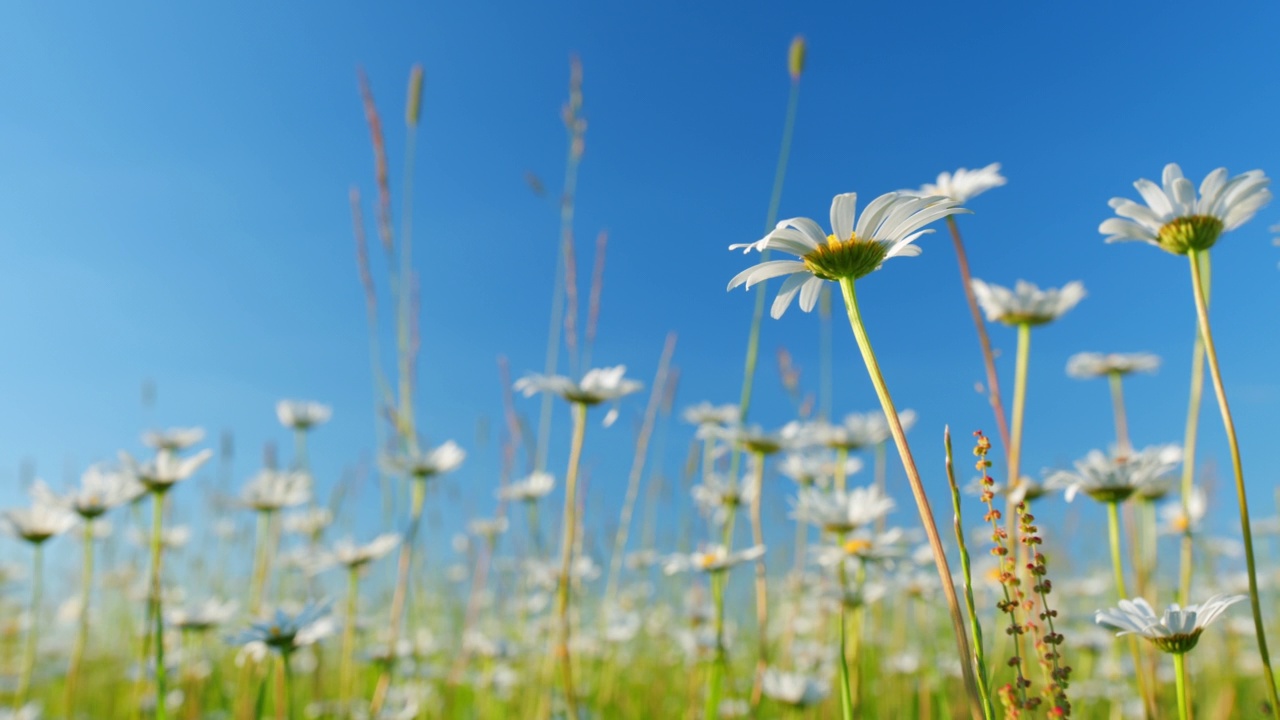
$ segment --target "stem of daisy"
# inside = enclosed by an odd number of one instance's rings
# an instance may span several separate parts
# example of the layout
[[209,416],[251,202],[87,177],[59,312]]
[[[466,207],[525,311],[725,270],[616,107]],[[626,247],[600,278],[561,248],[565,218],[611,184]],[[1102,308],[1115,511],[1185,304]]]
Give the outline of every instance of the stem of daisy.
[[[1123,564],[1120,542],[1120,522],[1118,508],[1119,503],[1115,501],[1106,502],[1107,507],[1110,547],[1111,555],[1118,597],[1122,600],[1130,600],[1125,583]],[[1129,643],[1139,695],[1143,701],[1144,713],[1147,718],[1153,717],[1151,699],[1146,686],[1146,679],[1140,651],[1136,638],[1131,636]]]
[[153,522],[151,542],[150,616],[154,627],[154,654],[156,687],[155,708],[155,720],[165,720],[167,716],[165,701],[167,681],[164,659],[164,649],[161,572],[163,551],[162,538],[164,502],[165,496],[163,492],[152,492]]
[[[1272,712],[1280,712],[1280,704],[1266,641],[1257,578],[1256,565],[1241,457],[1236,431],[1229,407],[1208,317],[1208,304],[1199,256],[1201,251],[1191,250],[1188,254],[1191,267],[1193,290],[1201,337],[1204,342],[1208,365],[1229,445],[1237,494],[1249,585],[1250,602],[1255,626],[1259,655],[1265,671],[1267,693]],[[1206,266],[1209,258],[1206,252],[1205,261]]]
[[837,491],[842,492],[846,491],[846,467],[849,451],[847,447],[839,447],[836,453],[836,465],[834,474],[835,486]]
[[251,581],[249,611],[251,616],[255,616],[259,614],[264,593],[267,574],[267,563],[270,529],[270,513],[266,511],[259,511],[257,522],[255,558],[253,577]]
[[291,651],[283,650],[280,657],[282,665],[283,677],[283,691],[281,700],[284,710],[283,715],[289,720],[293,720],[294,716],[293,687],[293,676],[291,664]]
[[352,694],[352,681],[355,645],[355,635],[359,593],[359,566],[354,565],[349,568],[348,581],[348,593],[346,613],[341,644],[341,654],[339,678],[339,696],[343,704],[343,708],[347,706]]
[[[397,573],[397,582],[392,598],[387,640],[388,644],[387,656],[391,659],[395,657],[406,602],[411,570],[413,548],[420,524],[425,498],[427,480],[425,476],[414,476],[410,478],[411,486],[411,512],[410,523],[400,546]],[[386,662],[382,667],[370,706],[370,713],[375,716],[380,712],[389,688],[390,674],[395,662]]]
[[[1192,530],[1190,523],[1190,498],[1193,493],[1198,430],[1204,381],[1205,347],[1198,324],[1194,343],[1191,380],[1184,443],[1184,455],[1181,482],[1181,493],[1183,516],[1189,521],[1181,540],[1179,602],[1185,607],[1190,601],[1190,587],[1193,571],[1193,553]],[[1196,260],[1200,266],[1200,284],[1207,309],[1210,293],[1210,273],[1209,254],[1205,253]]]
[[[960,658],[968,658],[970,654],[967,633],[942,542],[917,468],[896,410],[861,319],[852,278],[842,278],[840,283],[852,330],[896,444],[933,554],[944,594],[946,598]],[[972,717],[982,718],[982,708],[972,667],[966,662],[962,662],[961,667]]]
[[972,289],[972,279],[966,254],[957,223],[953,216],[947,216],[946,220],[954,245],[966,300],[976,328],[982,352],[987,379],[989,398],[1004,448],[1008,454],[1010,446],[1010,432],[1001,397],[993,350],[983,317]]
[[37,615],[41,607],[43,576],[43,542],[33,543],[33,570],[31,604],[29,610],[27,636],[18,688],[15,697],[15,711],[21,710],[28,698],[37,654],[38,635],[40,626]]
[[1185,654],[1176,652],[1173,656],[1175,666],[1176,682],[1176,686],[1179,720],[1189,720],[1190,716],[1190,708],[1188,696],[1187,677],[1187,672],[1185,660]]
[[[846,640],[848,620],[847,613],[847,595],[848,591],[847,570],[845,566],[845,560],[842,556],[837,564],[841,597],[840,599],[839,668],[840,695],[842,716],[842,720],[851,720],[854,716],[854,703],[850,685],[851,681],[847,655],[847,644]],[[842,533],[837,536],[838,543],[843,544],[845,535]]]
[[[751,701],[752,706],[758,706],[761,698],[763,677],[768,661],[768,591],[764,555],[755,559],[755,589],[757,634],[757,663]],[[758,450],[752,452],[753,466],[753,481],[755,488],[750,504],[750,515],[753,545],[763,547],[764,543],[761,511],[762,503],[765,454]]]
[[[973,656],[977,687],[985,720],[994,720],[995,713],[988,684],[984,646],[981,625],[977,615],[973,592],[970,557],[967,549],[962,521],[960,490],[955,478],[951,438],[948,426],[944,431],[945,462],[954,515],[954,530],[958,545],[965,591],[965,603],[973,639]],[[968,663],[968,658],[962,658],[962,663]]]
[[562,521],[563,528],[559,582],[557,587],[556,612],[558,635],[555,654],[560,660],[568,718],[576,720],[578,713],[574,688],[570,647],[570,575],[576,530],[577,490],[577,478],[585,435],[587,405],[575,401],[572,405],[573,426],[569,464],[566,474],[564,511]]
[[[1008,474],[1007,483],[1009,491],[1006,495],[1006,531],[1011,538],[1015,536],[1016,513],[1014,510],[1016,493],[1012,492],[1021,485],[1020,467],[1027,382],[1031,334],[1031,326],[1022,322],[1018,327],[1018,333],[1015,372],[1015,382],[1012,413],[1011,443],[1008,447]],[[1018,567],[1022,568],[1026,564],[1022,561],[1023,547],[1019,545],[1013,550],[1018,556]]]
[[726,579],[724,570],[710,573],[710,582],[713,598],[714,610],[715,646],[714,655],[707,679],[707,689],[704,716],[707,720],[715,720],[718,716],[722,682],[727,666],[727,652],[724,642],[724,584]]
[[69,714],[74,714],[75,704],[79,677],[87,644],[89,625],[89,604],[92,586],[94,561],[93,532],[94,520],[86,518],[84,524],[82,562],[82,587],[81,604],[79,611],[77,635],[73,648],[67,678],[67,706]]
[[1112,400],[1117,442],[1117,459],[1126,458],[1132,451],[1132,446],[1129,437],[1122,382],[1122,375],[1118,372],[1113,371],[1108,373],[1109,386]]

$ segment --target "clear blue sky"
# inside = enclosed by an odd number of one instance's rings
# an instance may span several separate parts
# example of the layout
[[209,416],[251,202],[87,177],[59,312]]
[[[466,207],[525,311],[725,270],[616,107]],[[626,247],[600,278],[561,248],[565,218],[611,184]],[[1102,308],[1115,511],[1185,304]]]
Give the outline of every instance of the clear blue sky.
[[[20,462],[27,458],[53,482],[123,447],[134,449],[144,426],[196,424],[237,435],[236,486],[255,468],[264,441],[289,442],[274,420],[273,403],[283,396],[332,402],[336,419],[316,433],[312,456],[326,484],[373,449],[366,329],[346,195],[353,182],[372,197],[372,161],[354,70],[366,68],[383,111],[397,179],[405,81],[412,62],[426,68],[416,205],[417,264],[423,278],[422,426],[433,442],[455,437],[473,456],[450,484],[467,512],[488,512],[498,464],[496,446],[476,440],[478,421],[501,422],[496,356],[507,354],[516,373],[541,368],[555,258],[555,203],[532,195],[522,176],[532,170],[556,193],[563,170],[564,137],[559,118],[572,52],[583,58],[588,131],[576,222],[584,276],[596,232],[610,230],[598,364],[624,363],[649,383],[666,333],[679,332],[680,403],[736,400],[752,296],[723,288],[750,260],[725,248],[761,235],[787,95],[786,49],[794,33],[808,36],[809,56],[782,215],[825,218],[831,195],[855,189],[866,197],[932,180],[940,171],[1001,161],[1010,183],[971,202],[975,214],[961,219],[977,277],[1003,284],[1084,281],[1090,296],[1063,321],[1034,334],[1026,468],[1062,465],[1113,437],[1105,384],[1069,380],[1062,367],[1074,351],[1153,351],[1166,358],[1160,374],[1127,384],[1136,444],[1181,441],[1193,318],[1186,264],[1147,246],[1105,246],[1096,228],[1109,212],[1105,201],[1175,160],[1195,179],[1218,166],[1279,174],[1277,6],[1257,3],[1075,4],[896,4],[671,2],[643,3],[221,3],[198,7],[154,3],[10,4],[0,11],[0,333],[0,499],[16,504]],[[894,262],[859,285],[869,326],[899,404],[918,409],[917,455],[939,483],[941,426],[950,422],[963,449],[972,428],[995,432],[988,407],[972,386],[983,374],[948,238],[941,234],[922,239],[923,257]],[[1215,247],[1214,320],[1258,514],[1270,514],[1280,387],[1274,368],[1280,251],[1268,242],[1278,205]],[[772,354],[785,344],[816,389],[818,319],[793,309],[781,321],[766,321],[755,420],[775,427],[789,418],[789,404],[776,379]],[[639,397],[611,431],[590,430],[591,505],[612,524],[629,460],[629,432],[644,405]],[[848,331],[836,324],[836,411],[866,410],[875,403]],[[1203,456],[1226,468],[1225,442],[1211,403],[1205,414]],[[673,472],[684,455],[685,429],[672,428],[666,457]],[[1008,387],[1013,331],[994,327]],[[159,403],[144,413],[138,397],[143,378],[156,379]],[[557,471],[565,460],[563,424],[551,457]]]

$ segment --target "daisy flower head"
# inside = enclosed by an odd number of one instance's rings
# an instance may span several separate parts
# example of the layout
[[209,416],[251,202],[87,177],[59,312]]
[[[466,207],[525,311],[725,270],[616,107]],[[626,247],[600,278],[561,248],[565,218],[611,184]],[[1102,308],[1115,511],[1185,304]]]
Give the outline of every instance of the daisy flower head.
[[287,428],[304,431],[327,422],[332,416],[332,408],[327,405],[313,401],[281,400],[276,404],[276,412],[279,422]]
[[309,602],[296,613],[290,613],[278,608],[273,617],[268,620],[252,624],[249,628],[233,638],[231,642],[237,645],[260,644],[285,654],[314,643],[333,633],[334,624],[329,612],[329,602]]
[[606,368],[595,368],[588,371],[576,382],[567,377],[556,375],[549,376],[533,373],[515,381],[514,389],[529,397],[541,392],[549,392],[559,395],[567,401],[590,406],[617,399],[638,392],[643,388],[643,384],[625,377],[626,366],[622,365]]
[[179,452],[192,446],[204,439],[205,431],[201,428],[195,426],[190,428],[171,428],[163,430],[152,430],[143,433],[142,440],[143,444],[159,452]]
[[757,545],[735,552],[730,552],[722,545],[712,545],[699,552],[688,554],[681,553],[669,557],[663,568],[665,574],[670,575],[695,570],[708,573],[717,573],[726,571],[739,564],[761,558],[765,553],[765,546]]
[[829,694],[830,682],[802,673],[787,672],[773,668],[769,668],[764,671],[761,681],[761,692],[773,701],[796,708],[807,707],[822,702]]
[[1204,489],[1198,485],[1193,487],[1191,493],[1187,496],[1185,510],[1182,499],[1173,500],[1163,505],[1160,509],[1159,533],[1167,535],[1180,535],[1198,532],[1202,522],[1207,513],[1207,495]]
[[406,474],[417,480],[424,480],[430,477],[450,472],[458,468],[466,458],[466,452],[453,441],[449,440],[437,447],[426,451],[417,450],[403,455],[392,456],[384,459],[384,464],[393,471]]
[[706,425],[725,426],[735,425],[740,421],[741,415],[739,406],[735,404],[714,405],[709,402],[703,402],[686,408],[681,417],[686,423],[698,426]]
[[40,504],[55,505],[71,510],[86,520],[96,519],[115,507],[131,502],[145,493],[145,488],[131,476],[99,465],[89,467],[82,476],[80,487],[62,495],[53,492],[41,481],[36,481],[31,490],[33,496]]
[[312,479],[309,473],[302,471],[287,471],[264,469],[255,475],[246,485],[242,493],[242,500],[247,507],[256,511],[269,512],[304,504],[311,498]]
[[185,631],[204,632],[215,628],[229,621],[238,608],[237,602],[230,600],[224,601],[217,598],[211,598],[202,602],[183,608],[177,608],[166,612],[166,619],[169,625]]
[[1075,307],[1086,294],[1083,284],[1078,281],[1071,282],[1059,289],[1053,288],[1042,290],[1035,285],[1020,279],[1013,289],[987,283],[974,277],[971,281],[972,290],[988,321],[1012,325],[1042,325],[1057,319]]
[[1183,654],[1194,648],[1203,630],[1233,604],[1247,599],[1246,595],[1217,594],[1203,603],[1182,608],[1175,602],[1159,618],[1145,599],[1121,600],[1118,608],[1095,611],[1095,622],[1118,631],[1117,636],[1136,634],[1148,639],[1162,651],[1173,654]]
[[1159,356],[1148,353],[1114,353],[1108,354],[1089,352],[1081,352],[1070,357],[1067,364],[1066,371],[1069,376],[1078,379],[1087,379],[1115,375],[1126,375],[1136,372],[1155,373],[1162,361]]
[[400,544],[401,538],[397,533],[386,533],[378,536],[368,543],[363,545],[357,545],[350,538],[345,538],[336,542],[333,547],[333,555],[336,561],[350,569],[361,567],[373,561],[384,557]]
[[846,457],[842,465],[832,452],[789,452],[778,466],[778,471],[802,487],[806,487],[814,485],[827,486],[839,469],[846,477],[861,472],[864,463],[858,457]]
[[825,233],[817,222],[807,218],[793,218],[781,221],[766,237],[753,243],[731,245],[729,250],[759,251],[778,250],[796,256],[800,260],[769,260],[748,268],[730,280],[728,290],[744,284],[746,288],[774,277],[787,275],[771,308],[771,317],[780,318],[798,294],[802,311],[811,312],[817,302],[823,281],[856,280],[878,269],[887,260],[894,257],[919,255],[921,249],[912,243],[926,232],[925,225],[949,215],[965,212],[955,200],[942,197],[920,197],[890,192],[873,200],[856,219],[857,193],[845,193],[834,197],[830,211],[831,234]]
[[1253,170],[1229,179],[1226,168],[1218,168],[1207,175],[1201,184],[1198,193],[1176,163],[1170,163],[1164,167],[1162,187],[1147,179],[1141,179],[1133,184],[1145,202],[1141,203],[1124,198],[1112,198],[1109,203],[1119,217],[1109,218],[1100,225],[1099,231],[1107,237],[1105,242],[1143,241],[1175,254],[1206,250],[1214,245],[1222,233],[1233,230],[1252,218],[1273,197],[1268,189],[1269,180],[1261,170]]
[[536,471],[524,478],[508,484],[497,491],[497,499],[509,501],[535,502],[550,493],[555,484],[554,477],[549,473],[542,471]]
[[1109,456],[1096,449],[1074,464],[1074,470],[1054,472],[1045,482],[1051,487],[1064,489],[1065,499],[1070,503],[1079,492],[1083,492],[1099,502],[1122,502],[1149,485],[1162,484],[1182,461],[1182,449],[1175,445],[1149,447],[1123,457]]
[[944,172],[938,175],[936,182],[923,185],[917,190],[903,190],[903,194],[912,194],[920,196],[938,196],[951,199],[959,203],[963,203],[991,189],[1005,185],[1008,180],[1000,174],[1001,163],[992,163],[982,168],[971,170],[967,168],[961,168],[952,173]]
[[120,453],[122,468],[144,486],[151,493],[163,493],[170,489],[173,485],[190,477],[213,456],[212,450],[206,449],[188,458],[180,458],[172,453],[162,449],[154,459],[144,462],[139,462],[125,451]]
[[709,518],[715,525],[722,526],[739,507],[749,504],[754,500],[759,489],[754,480],[754,473],[749,473],[746,481],[738,483],[714,474],[706,476],[701,483],[692,487],[690,491],[695,504],[705,517]]
[[35,503],[32,507],[7,510],[0,514],[0,522],[10,534],[34,545],[38,545],[55,536],[63,534],[77,523],[78,519],[74,513],[60,506],[40,503]]
[[792,517],[798,521],[807,522],[833,534],[847,533],[872,523],[888,514],[895,506],[893,499],[883,494],[877,486],[857,487],[847,492],[839,491],[825,491],[814,488],[803,488],[795,502]]

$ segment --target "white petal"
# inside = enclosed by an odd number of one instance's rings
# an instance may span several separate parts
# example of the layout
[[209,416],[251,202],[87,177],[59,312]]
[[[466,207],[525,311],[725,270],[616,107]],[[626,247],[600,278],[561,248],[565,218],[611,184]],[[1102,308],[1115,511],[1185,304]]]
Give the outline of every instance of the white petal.
[[833,198],[830,210],[830,220],[833,233],[836,238],[842,241],[846,241],[853,235],[857,204],[857,193],[843,193]]

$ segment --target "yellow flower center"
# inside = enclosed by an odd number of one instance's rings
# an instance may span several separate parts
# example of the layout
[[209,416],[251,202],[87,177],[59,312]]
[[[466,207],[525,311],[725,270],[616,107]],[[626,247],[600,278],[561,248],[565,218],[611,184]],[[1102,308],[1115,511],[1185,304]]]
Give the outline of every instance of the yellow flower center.
[[873,543],[869,540],[864,538],[852,538],[847,540],[843,544],[843,548],[847,555],[855,556],[860,555],[868,551],[873,547]]
[[707,552],[696,554],[695,559],[695,563],[701,570],[706,570],[714,566],[719,559],[719,555],[714,552]]
[[1195,215],[1176,218],[1163,226],[1157,234],[1158,243],[1164,249],[1174,254],[1186,254],[1192,250],[1206,250],[1213,246],[1223,231],[1225,226],[1220,218],[1204,215]]
[[1172,518],[1171,523],[1170,523],[1173,529],[1180,533],[1186,532],[1190,528],[1190,523],[1188,517],[1182,513]]
[[809,271],[819,278],[836,281],[843,279],[857,279],[866,275],[878,268],[885,258],[888,246],[880,241],[859,239],[855,232],[848,239],[842,240],[833,235],[827,236],[827,242],[804,256],[803,261]]

